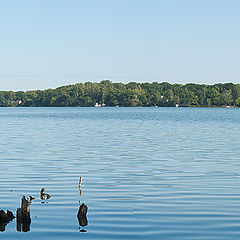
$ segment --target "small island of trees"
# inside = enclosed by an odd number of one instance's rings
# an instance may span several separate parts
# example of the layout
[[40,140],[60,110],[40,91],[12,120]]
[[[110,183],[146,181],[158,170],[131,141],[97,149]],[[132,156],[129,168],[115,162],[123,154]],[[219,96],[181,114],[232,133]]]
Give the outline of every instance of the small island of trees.
[[98,106],[107,106],[112,107],[116,106],[123,107],[173,107],[177,106],[192,107],[222,107],[226,106],[231,107],[240,107],[240,84],[229,83],[209,85],[189,83],[184,85],[180,84],[172,84],[165,82],[160,83],[156,82],[150,83],[143,83],[131,82],[126,84],[120,83],[114,83],[108,80],[106,80],[99,83],[93,82],[78,83],[73,85],[64,86],[54,89],[23,91],[19,91],[15,92],[11,91],[0,91],[0,107],[14,107],[18,106],[25,107],[92,107],[98,104]]

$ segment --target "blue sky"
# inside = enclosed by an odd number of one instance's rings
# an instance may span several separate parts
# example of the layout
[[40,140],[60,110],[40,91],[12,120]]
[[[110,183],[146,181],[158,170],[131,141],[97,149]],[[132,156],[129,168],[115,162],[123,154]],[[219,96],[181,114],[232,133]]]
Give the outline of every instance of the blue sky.
[[0,90],[21,90],[54,88],[58,86],[88,81],[100,81],[106,79],[116,82],[124,82],[135,81],[140,82],[167,81],[171,83],[185,83],[190,82],[212,84],[219,82],[229,82],[240,83],[240,13],[240,1],[235,0],[82,0],[9,0],[0,2]]

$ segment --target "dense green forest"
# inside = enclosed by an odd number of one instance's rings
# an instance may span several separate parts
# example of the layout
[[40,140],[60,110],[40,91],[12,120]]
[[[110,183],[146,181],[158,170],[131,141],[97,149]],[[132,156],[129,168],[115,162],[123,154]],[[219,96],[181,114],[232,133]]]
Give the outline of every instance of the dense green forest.
[[240,106],[240,84],[227,83],[223,84],[205,85],[194,84],[192,83],[183,85],[179,84],[170,84],[166,82],[160,83],[156,82],[150,83],[141,83],[131,82],[126,84],[120,83],[116,83],[106,80],[99,83],[92,82],[80,83],[72,85],[64,86],[54,89],[24,91],[19,91],[15,92],[11,91],[0,91],[0,106],[3,107],[30,107],[64,107],[68,106],[75,107],[88,107],[95,106],[97,104],[104,106],[136,107],[137,106],[152,107],[150,106],[169,107],[178,105],[181,106],[194,106],[198,107],[223,106]]

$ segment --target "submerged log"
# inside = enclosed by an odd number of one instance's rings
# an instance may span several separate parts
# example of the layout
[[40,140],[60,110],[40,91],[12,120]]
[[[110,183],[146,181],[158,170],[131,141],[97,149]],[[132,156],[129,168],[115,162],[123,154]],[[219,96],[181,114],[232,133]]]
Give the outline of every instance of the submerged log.
[[21,204],[21,208],[18,208],[17,211],[17,231],[21,231],[25,232],[30,231],[31,218],[30,215],[30,202],[27,200],[26,199],[24,195],[22,198]]
[[87,204],[86,206],[83,202],[82,204],[79,208],[77,216],[79,223],[79,225],[84,227],[88,225],[88,222],[86,214],[87,214],[88,209]]

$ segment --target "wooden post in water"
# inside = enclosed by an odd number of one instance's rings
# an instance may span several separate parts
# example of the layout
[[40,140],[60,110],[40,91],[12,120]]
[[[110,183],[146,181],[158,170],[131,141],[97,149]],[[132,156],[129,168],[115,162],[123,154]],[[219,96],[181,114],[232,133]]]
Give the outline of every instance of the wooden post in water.
[[31,218],[30,215],[30,203],[23,195],[21,202],[21,208],[18,208],[17,211],[17,231],[21,231],[25,232],[30,231]]
[[79,194],[82,195],[82,191],[81,187],[82,181],[82,177],[80,177],[79,184]]
[[84,227],[88,225],[88,223],[87,216],[86,216],[88,208],[87,205],[86,206],[83,202],[82,204],[79,208],[79,210],[77,216],[79,223],[79,225]]
[[26,219],[30,218],[30,202],[27,200],[26,199],[24,195],[22,198],[22,207],[21,205],[22,213],[22,219]]
[[82,177],[80,177],[79,183],[80,187],[82,182]]
[[[86,230],[82,230],[81,231],[80,226],[84,227],[88,225],[87,214],[88,209],[87,204],[86,206],[83,202],[79,208],[77,215],[77,216],[79,223],[79,228],[80,232],[86,232]],[[82,177],[80,177],[79,184],[79,191],[80,195],[82,195],[82,191],[81,187],[82,181]]]

